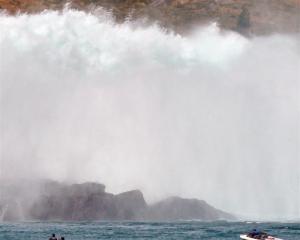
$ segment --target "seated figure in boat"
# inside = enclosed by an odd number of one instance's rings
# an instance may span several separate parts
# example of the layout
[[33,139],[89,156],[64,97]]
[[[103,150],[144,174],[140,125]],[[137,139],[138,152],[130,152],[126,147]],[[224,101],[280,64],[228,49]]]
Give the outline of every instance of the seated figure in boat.
[[54,235],[56,234],[52,234],[52,236],[48,239],[51,240],[57,240],[56,236]]
[[249,233],[247,234],[247,238],[248,237],[255,239],[259,239],[263,240],[268,238],[268,234],[264,232],[258,231],[255,229],[254,229]]

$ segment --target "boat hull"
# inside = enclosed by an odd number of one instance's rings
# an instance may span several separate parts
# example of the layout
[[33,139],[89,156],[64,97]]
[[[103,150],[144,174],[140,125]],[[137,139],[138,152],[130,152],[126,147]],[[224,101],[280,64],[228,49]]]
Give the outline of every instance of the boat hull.
[[[246,235],[240,235],[240,238],[244,240],[257,240],[257,239],[249,237]],[[282,240],[284,239],[277,238],[270,236],[264,239],[265,240]]]

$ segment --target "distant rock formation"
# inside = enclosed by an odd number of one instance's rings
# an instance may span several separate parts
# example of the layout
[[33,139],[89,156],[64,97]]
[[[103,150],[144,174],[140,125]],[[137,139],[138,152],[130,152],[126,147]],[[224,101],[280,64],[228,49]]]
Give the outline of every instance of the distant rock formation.
[[89,11],[96,7],[102,7],[110,11],[117,21],[121,22],[128,19],[147,18],[150,20],[158,21],[162,26],[176,30],[175,31],[182,32],[190,30],[193,26],[210,22],[216,22],[224,29],[228,29],[247,34],[251,33],[256,34],[267,34],[273,32],[300,32],[300,0],[126,0],[122,1],[118,0],[110,1],[112,0],[0,0],[0,10],[3,9],[9,13],[14,14],[18,12],[36,13],[46,9],[60,10],[64,7],[66,3],[69,3],[69,7],[82,10]]
[[97,183],[86,183],[69,185],[51,181],[47,181],[39,185],[35,185],[34,189],[39,192],[30,201],[28,197],[21,194],[16,195],[8,189],[12,188],[17,189],[15,186],[11,187],[2,188],[2,198],[0,198],[0,221],[36,220],[47,221],[59,220],[64,221],[97,220],[129,220],[133,221],[140,220],[188,220],[197,219],[202,220],[235,219],[232,215],[221,211],[214,208],[203,201],[195,199],[185,199],[177,197],[172,197],[152,205],[148,205],[145,201],[142,193],[138,190],[130,191],[115,195],[110,193],[105,192],[105,186]]
[[147,213],[147,219],[158,220],[163,220],[161,221],[170,220],[191,220],[196,219],[206,221],[224,219],[229,220],[233,220],[234,218],[232,215],[214,208],[202,200],[194,199],[186,199],[178,197],[171,197],[149,206]]
[[117,209],[117,217],[118,219],[127,220],[125,219],[133,220],[137,220],[141,218],[141,216],[148,206],[144,199],[142,192],[138,190],[132,190],[134,191],[130,191],[115,195],[115,198],[114,198]]

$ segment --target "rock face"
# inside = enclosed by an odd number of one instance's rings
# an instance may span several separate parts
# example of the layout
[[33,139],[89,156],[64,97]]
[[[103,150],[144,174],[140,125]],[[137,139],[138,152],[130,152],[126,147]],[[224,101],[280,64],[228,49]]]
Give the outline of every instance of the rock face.
[[114,200],[117,207],[117,213],[118,219],[125,219],[136,220],[140,219],[141,214],[147,209],[147,205],[144,199],[142,192],[138,190],[134,190],[132,191],[126,192],[116,195]]
[[136,190],[116,195],[105,192],[105,185],[94,183],[89,183],[69,185],[62,185],[55,183],[56,187],[51,186],[51,192],[46,188],[41,196],[35,201],[30,210],[30,215],[33,219],[46,220],[70,220],[74,221],[79,220],[133,220],[137,219],[137,214],[147,206],[145,201],[141,192]]
[[147,213],[147,219],[160,220],[164,221],[167,220],[191,220],[196,219],[206,221],[212,220],[221,219],[233,220],[235,218],[232,215],[216,209],[206,203],[205,201],[196,199],[186,199],[178,197],[171,197],[150,206]]
[[19,12],[35,13],[47,9],[58,10],[63,8],[68,1],[70,7],[82,10],[90,11],[96,7],[102,7],[111,11],[117,21],[123,21],[129,17],[133,19],[146,17],[151,20],[159,21],[161,25],[182,32],[192,28],[195,25],[201,24],[214,21],[219,23],[222,28],[238,31],[244,34],[267,34],[273,32],[300,32],[300,0],[123,0],[73,0],[69,1],[63,0],[0,0],[0,8],[12,14]]
[[153,205],[147,205],[142,194],[139,190],[135,190],[115,195],[110,193],[105,192],[105,186],[97,183],[88,183],[68,185],[56,182],[45,182],[38,187],[36,185],[34,190],[39,192],[35,197],[30,200],[25,196],[12,194],[8,187],[4,191],[2,187],[2,198],[0,198],[0,221],[35,220],[49,221],[58,220],[69,221],[92,220],[186,220],[195,219],[204,220],[233,219],[233,216],[212,207],[203,201],[192,199],[184,199],[176,197],[170,198]]

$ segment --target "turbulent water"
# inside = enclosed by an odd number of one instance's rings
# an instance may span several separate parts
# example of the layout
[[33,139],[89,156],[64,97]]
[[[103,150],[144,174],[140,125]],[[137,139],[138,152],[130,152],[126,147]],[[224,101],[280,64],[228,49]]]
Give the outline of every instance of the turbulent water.
[[[221,31],[214,24],[197,29],[188,36],[182,36],[166,31],[155,25],[132,23],[116,24],[107,14],[100,11],[91,14],[70,10],[66,10],[62,13],[48,11],[36,15],[0,16],[1,152],[1,175],[3,179],[26,178],[48,178],[65,181],[98,181],[107,185],[108,191],[117,192],[138,188],[144,192],[147,200],[151,202],[170,195],[178,195],[203,199],[217,207],[249,218],[278,219],[292,219],[300,217],[299,152],[299,65],[300,48],[298,35],[276,35],[247,39],[235,33]],[[108,228],[113,232],[122,227],[151,234],[165,228],[173,234],[216,234],[223,229],[222,225],[214,230],[205,230],[205,225],[196,225],[192,232],[186,224],[178,225],[183,232],[174,231],[173,225],[115,225],[110,227],[104,223],[98,231]],[[37,224],[27,225],[30,229],[50,228],[49,232],[62,226]],[[224,228],[227,239],[233,238],[237,232],[229,226]],[[22,225],[6,225],[6,229],[22,229]],[[93,223],[81,227],[93,228]]]
[[70,239],[75,240],[121,239],[162,239],[166,240],[171,239],[193,239],[202,240],[206,239],[215,240],[238,240],[240,234],[248,231],[259,226],[261,230],[266,231],[271,234],[282,238],[285,240],[298,240],[300,235],[300,224],[291,223],[287,224],[277,223],[232,223],[222,222],[202,223],[198,222],[150,223],[145,222],[138,223],[124,222],[120,223],[116,222],[112,223],[108,222],[83,222],[79,223],[34,223],[0,224],[0,240],[18,240],[22,239],[39,240],[48,239],[51,234],[55,233],[59,236],[64,236],[66,240]]

